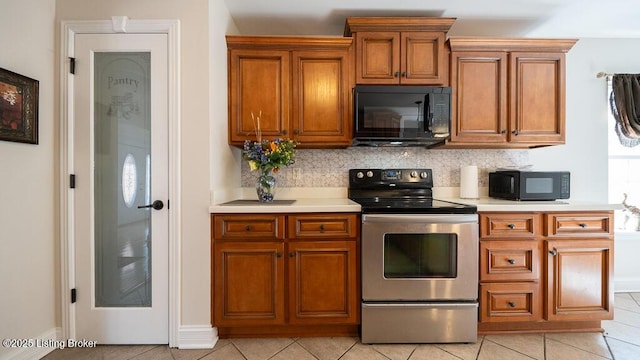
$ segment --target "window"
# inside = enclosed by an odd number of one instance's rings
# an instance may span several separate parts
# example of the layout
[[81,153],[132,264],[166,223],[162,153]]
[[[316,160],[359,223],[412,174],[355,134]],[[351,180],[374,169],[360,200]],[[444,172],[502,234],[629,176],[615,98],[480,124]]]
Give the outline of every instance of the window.
[[[609,109],[608,116],[608,137],[609,191],[608,198],[610,203],[621,203],[624,199],[624,193],[628,196],[626,202],[629,205],[640,207],[640,145],[633,147],[626,147],[621,144],[614,129],[616,120],[611,112],[610,106],[608,104]],[[618,210],[615,215],[615,231],[640,231],[640,226],[639,217],[633,215],[628,211]],[[609,78],[608,85],[608,100],[611,94],[611,81]]]

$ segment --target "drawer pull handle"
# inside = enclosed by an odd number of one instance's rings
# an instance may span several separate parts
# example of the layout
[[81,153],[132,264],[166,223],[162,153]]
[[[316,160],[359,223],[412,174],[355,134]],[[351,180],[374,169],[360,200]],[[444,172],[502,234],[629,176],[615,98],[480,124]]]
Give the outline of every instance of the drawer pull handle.
[[554,250],[550,250],[549,253],[550,255],[555,256],[557,255],[557,250],[553,249]]
[[251,231],[251,226],[249,225],[248,224],[245,228],[246,231]]
[[513,230],[513,228],[514,230],[516,226],[515,225],[515,224],[508,224],[507,226],[508,228]]
[[516,260],[515,262],[515,259],[507,259],[507,262],[512,265],[515,264]]
[[323,231],[325,230],[325,225],[323,224],[322,223],[319,227],[320,230]]
[[586,228],[587,226],[587,224],[585,223],[581,223],[578,225],[582,228]]
[[510,301],[509,300],[508,305],[510,308],[515,308],[516,304],[514,303],[516,302]]

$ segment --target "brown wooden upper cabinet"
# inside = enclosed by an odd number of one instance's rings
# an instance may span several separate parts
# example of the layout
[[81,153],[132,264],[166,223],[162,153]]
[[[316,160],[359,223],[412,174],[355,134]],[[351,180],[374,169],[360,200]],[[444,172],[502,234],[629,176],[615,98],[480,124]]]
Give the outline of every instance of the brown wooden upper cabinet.
[[356,84],[416,85],[443,85],[448,83],[447,70],[447,58],[445,54],[445,35],[454,22],[455,18],[392,17],[391,17],[351,17],[346,19],[345,36],[354,36],[356,47]]
[[577,41],[572,39],[519,39],[452,37],[448,41],[451,50],[452,130],[451,138],[445,146],[450,147],[498,148],[502,147],[529,148],[552,145],[565,144],[565,55]]
[[325,148],[350,146],[352,140],[351,89],[353,85],[352,64],[353,60],[352,39],[340,37],[227,36],[228,58],[228,83],[229,145],[242,146],[245,140],[255,140],[257,124],[254,120],[260,114],[260,128],[263,138],[271,139],[281,137],[299,140],[301,148]]

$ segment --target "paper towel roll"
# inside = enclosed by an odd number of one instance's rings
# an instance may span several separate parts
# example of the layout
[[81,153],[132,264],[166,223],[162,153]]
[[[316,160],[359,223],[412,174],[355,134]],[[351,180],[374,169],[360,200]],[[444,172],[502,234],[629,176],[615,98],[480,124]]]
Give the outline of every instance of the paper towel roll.
[[478,169],[476,165],[471,165],[462,167],[460,173],[460,198],[469,199],[475,199],[479,198],[478,191]]

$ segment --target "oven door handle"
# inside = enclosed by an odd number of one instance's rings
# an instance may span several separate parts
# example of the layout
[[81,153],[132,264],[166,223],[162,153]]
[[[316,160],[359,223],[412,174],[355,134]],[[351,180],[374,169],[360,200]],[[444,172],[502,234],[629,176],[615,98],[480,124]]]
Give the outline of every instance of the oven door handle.
[[419,223],[423,224],[428,223],[440,224],[445,223],[478,223],[478,214],[366,214],[362,216],[362,222],[372,222],[415,223]]
[[362,303],[362,308],[369,308],[373,309],[378,308],[382,309],[387,308],[414,308],[418,309],[423,308],[441,308],[439,309],[452,308],[450,309],[460,308],[479,307],[478,302],[474,301],[467,302],[443,302],[421,303],[402,303],[398,302],[392,303]]

